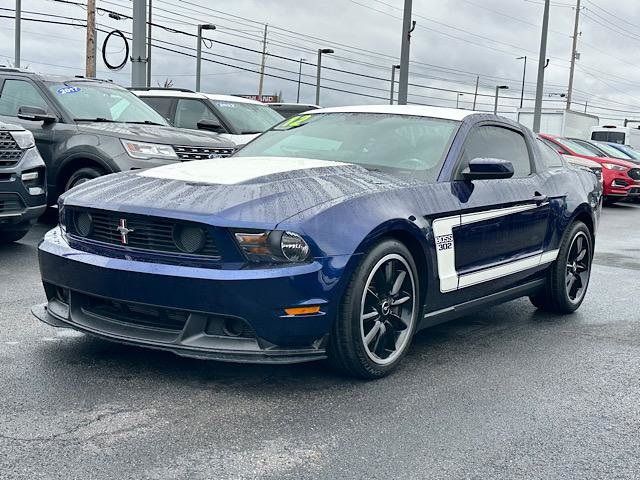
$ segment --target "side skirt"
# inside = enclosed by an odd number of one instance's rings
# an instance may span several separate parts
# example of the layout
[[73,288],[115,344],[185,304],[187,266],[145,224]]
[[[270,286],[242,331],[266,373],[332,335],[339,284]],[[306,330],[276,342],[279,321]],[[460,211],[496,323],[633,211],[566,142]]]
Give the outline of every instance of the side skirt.
[[538,279],[509,289],[443,309],[424,314],[423,318],[418,327],[419,330],[446,322],[466,315],[475,311],[536,293],[545,285],[545,279]]

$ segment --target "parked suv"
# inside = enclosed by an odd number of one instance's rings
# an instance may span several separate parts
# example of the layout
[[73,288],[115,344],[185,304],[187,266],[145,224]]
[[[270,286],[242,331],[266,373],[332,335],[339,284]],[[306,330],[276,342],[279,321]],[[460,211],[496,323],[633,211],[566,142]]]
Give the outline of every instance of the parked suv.
[[220,134],[225,138],[233,142],[237,147],[241,147],[265,131],[282,121],[284,117],[271,109],[268,105],[257,101],[235,96],[200,93],[184,89],[174,89],[152,88],[148,89],[132,89],[132,91],[169,121],[176,127],[198,130],[203,130]]
[[86,181],[105,174],[134,169],[142,169],[179,161],[224,157],[233,153],[233,144],[220,137],[174,128],[165,119],[128,90],[111,82],[79,77],[52,77],[12,68],[0,68],[0,120],[19,124],[33,133],[38,148],[47,166],[48,204],[54,204],[59,194]]
[[24,237],[33,223],[46,210],[46,196],[45,165],[35,145],[34,138],[30,132],[18,126],[0,123],[0,244],[16,241]]

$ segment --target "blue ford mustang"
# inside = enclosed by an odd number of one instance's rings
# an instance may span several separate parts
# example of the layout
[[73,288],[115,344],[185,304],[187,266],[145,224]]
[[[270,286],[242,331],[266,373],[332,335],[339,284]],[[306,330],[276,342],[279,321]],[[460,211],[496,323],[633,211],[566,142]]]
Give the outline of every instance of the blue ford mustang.
[[489,305],[528,295],[536,307],[560,313],[573,312],[583,301],[588,285],[597,224],[601,207],[601,184],[592,172],[573,168],[523,126],[497,116],[450,109],[404,106],[330,108],[292,117],[261,136],[230,158],[198,161],[106,176],[79,186],[60,198],[60,225],[47,233],[39,248],[40,267],[48,304],[33,307],[34,315],[50,325],[68,327],[116,341],[171,351],[180,355],[231,361],[285,363],[327,358],[339,368],[355,377],[376,378],[391,372],[405,354],[416,331]]

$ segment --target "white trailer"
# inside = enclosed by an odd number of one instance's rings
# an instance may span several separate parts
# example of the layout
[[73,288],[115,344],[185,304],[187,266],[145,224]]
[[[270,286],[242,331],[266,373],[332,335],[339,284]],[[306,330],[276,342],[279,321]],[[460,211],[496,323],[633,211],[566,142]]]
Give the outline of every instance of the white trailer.
[[[559,109],[543,109],[541,116],[540,133],[543,133],[565,137],[584,139],[590,139],[592,127],[599,125],[599,117],[571,110]],[[518,122],[530,128],[533,127],[534,110],[531,108],[518,109]]]

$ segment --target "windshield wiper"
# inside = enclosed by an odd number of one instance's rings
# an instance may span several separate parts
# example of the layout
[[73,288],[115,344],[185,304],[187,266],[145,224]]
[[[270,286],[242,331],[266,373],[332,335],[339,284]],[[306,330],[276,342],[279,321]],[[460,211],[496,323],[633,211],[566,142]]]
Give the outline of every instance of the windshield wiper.
[[251,134],[257,134],[264,133],[261,131],[241,131],[241,134],[248,134],[246,135]]
[[115,123],[115,120],[108,119],[103,117],[96,117],[94,118],[74,118],[74,121],[79,122],[85,121],[86,122],[100,122]]
[[128,121],[123,123],[134,124],[144,124],[148,125],[167,126],[164,124],[147,120],[143,120],[145,121]]

